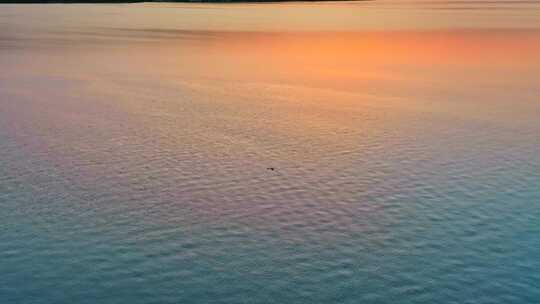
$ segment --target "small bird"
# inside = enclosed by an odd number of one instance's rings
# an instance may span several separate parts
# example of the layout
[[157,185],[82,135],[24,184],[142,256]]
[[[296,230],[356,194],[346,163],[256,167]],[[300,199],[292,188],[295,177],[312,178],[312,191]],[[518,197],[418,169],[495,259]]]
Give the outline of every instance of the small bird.
[[272,171],[273,171],[276,169],[273,167],[269,167],[265,169]]

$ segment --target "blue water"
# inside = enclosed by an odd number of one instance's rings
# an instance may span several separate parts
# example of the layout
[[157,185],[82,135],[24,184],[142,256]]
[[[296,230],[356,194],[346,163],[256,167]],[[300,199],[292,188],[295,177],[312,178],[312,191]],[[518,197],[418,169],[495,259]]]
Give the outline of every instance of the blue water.
[[[540,36],[532,30],[488,34],[481,30],[476,38],[483,55],[459,48],[458,40],[422,33],[413,40],[435,50],[413,49],[402,62],[397,54],[375,55],[357,68],[329,58],[348,56],[341,48],[314,53],[310,59],[289,55],[295,50],[275,51],[272,58],[255,46],[262,41],[282,43],[274,34],[247,35],[236,33],[184,31],[156,15],[152,25],[127,34],[114,23],[127,15],[137,21],[142,5],[124,6],[60,6],[53,14],[49,6],[12,6],[0,13],[0,160],[0,303],[490,303],[540,303],[540,85],[538,81]],[[437,42],[474,61],[457,62],[450,57],[439,63]],[[523,59],[506,61],[505,51],[524,36]],[[72,17],[88,13],[105,16],[107,27],[97,27]],[[299,74],[297,61],[321,62],[321,68]],[[535,20],[535,2],[517,4],[512,13],[530,8],[528,20]],[[245,18],[250,6],[233,6],[228,13]],[[303,37],[299,34],[284,38],[286,47]],[[499,43],[510,47],[500,54],[489,47]],[[331,7],[333,16],[346,13],[340,5]],[[40,17],[23,26],[19,21],[31,15]],[[395,36],[377,36],[395,46]],[[415,46],[410,37],[396,43]],[[386,7],[377,14],[405,8]],[[214,23],[230,24],[227,15]],[[305,4],[308,11],[326,8]],[[345,36],[357,42],[367,36]],[[373,3],[356,9],[376,9]],[[202,21],[194,14],[193,27]],[[272,5],[280,12],[288,6]],[[334,72],[333,65],[348,73]],[[292,7],[301,12],[303,3]]]

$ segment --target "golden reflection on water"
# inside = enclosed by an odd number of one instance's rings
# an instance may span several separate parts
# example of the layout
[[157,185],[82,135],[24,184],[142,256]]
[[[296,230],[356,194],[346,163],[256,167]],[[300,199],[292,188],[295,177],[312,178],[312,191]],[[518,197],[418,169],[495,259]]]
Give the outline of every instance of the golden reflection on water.
[[[260,94],[266,94],[274,102],[317,105],[324,107],[358,107],[365,106],[418,108],[478,117],[504,108],[491,106],[513,101],[512,111],[520,111],[520,104],[536,104],[540,66],[540,27],[535,26],[533,12],[527,22],[508,26],[510,15],[506,17],[499,11],[484,11],[483,26],[460,21],[474,14],[471,10],[461,11],[452,26],[442,26],[434,20],[448,15],[449,11],[428,7],[421,3],[404,8],[394,2],[383,1],[376,3],[295,4],[277,5],[174,5],[90,6],[83,10],[77,6],[52,7],[48,6],[22,7],[9,7],[3,18],[8,27],[0,36],[1,63],[7,75],[28,74],[75,80],[96,91],[112,91],[119,101],[132,90],[148,89],[151,96],[164,87],[177,92],[165,98],[181,99],[186,87],[206,93],[215,92],[215,99],[223,95],[230,104],[247,97],[257,103]],[[393,18],[401,13],[402,28],[384,26],[385,18]],[[372,15],[380,22],[376,27],[355,20]],[[429,19],[414,19],[418,12],[431,14]],[[526,115],[531,111],[522,111],[513,115]],[[42,18],[22,18],[33,16],[38,13]],[[266,18],[256,19],[263,11]],[[23,19],[30,20],[26,25],[19,22]],[[347,12],[357,13],[355,19]],[[15,19],[10,16],[23,16]]]
[[461,85],[470,89],[471,81],[479,87],[505,83],[507,88],[532,85],[537,79],[533,75],[540,67],[540,32],[535,30],[443,30],[437,31],[390,31],[282,33],[208,32],[194,32],[189,40],[179,34],[170,36],[154,46],[149,42],[146,50],[138,54],[140,62],[147,62],[162,78],[191,77],[244,83],[257,82],[293,85],[340,90],[349,92],[398,95],[427,92],[433,89],[449,89],[459,90]]
[[[328,144],[339,144],[340,138],[328,136],[344,128],[355,128],[369,108],[382,108],[401,115],[408,111],[438,113],[445,117],[452,115],[463,118],[488,120],[500,124],[535,124],[532,118],[539,109],[537,100],[539,85],[537,76],[540,71],[540,36],[537,30],[464,30],[321,32],[253,32],[162,30],[135,30],[102,29],[92,35],[76,34],[77,45],[46,49],[43,54],[34,56],[32,70],[61,77],[78,79],[89,90],[85,95],[97,97],[127,112],[143,113],[165,118],[185,115],[202,104],[206,107],[218,109],[233,108],[238,117],[271,117],[270,126],[255,126],[271,133],[310,136]],[[202,129],[212,124],[216,117],[207,120],[189,118]],[[280,126],[280,118],[295,117],[295,126]],[[379,127],[371,125],[362,128],[375,130]],[[73,88],[80,96],[84,90]],[[195,111],[192,117],[202,114]]]

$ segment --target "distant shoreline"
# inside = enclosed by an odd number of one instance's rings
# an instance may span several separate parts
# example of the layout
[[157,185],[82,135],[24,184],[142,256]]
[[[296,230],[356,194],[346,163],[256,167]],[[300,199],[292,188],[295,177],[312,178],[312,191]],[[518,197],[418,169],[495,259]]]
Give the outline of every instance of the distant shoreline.
[[293,2],[353,2],[376,1],[374,0],[72,0],[74,1],[68,0],[0,0],[0,4],[118,4],[141,3],[270,3]]

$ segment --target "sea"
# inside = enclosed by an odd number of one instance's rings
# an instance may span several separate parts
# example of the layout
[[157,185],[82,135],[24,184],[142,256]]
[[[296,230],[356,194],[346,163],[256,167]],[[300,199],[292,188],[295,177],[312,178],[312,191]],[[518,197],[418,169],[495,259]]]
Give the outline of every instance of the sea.
[[540,303],[540,0],[377,0],[373,1],[251,3],[0,4],[0,304],[149,303],[376,304],[529,304]]

